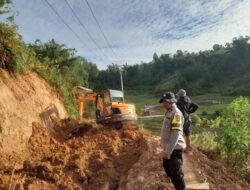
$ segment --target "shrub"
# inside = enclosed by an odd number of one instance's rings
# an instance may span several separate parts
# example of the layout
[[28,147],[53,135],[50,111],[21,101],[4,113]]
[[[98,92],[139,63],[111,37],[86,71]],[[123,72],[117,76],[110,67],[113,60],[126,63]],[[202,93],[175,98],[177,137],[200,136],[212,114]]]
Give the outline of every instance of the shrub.
[[202,111],[201,115],[204,116],[208,115],[207,111]]
[[229,165],[237,167],[243,168],[246,163],[247,163],[250,152],[249,150],[250,140],[250,117],[249,119],[250,111],[250,105],[248,99],[243,97],[239,97],[230,104],[220,117],[218,117],[214,123],[216,127],[218,127],[218,131],[216,140],[219,148],[220,148],[224,158]]
[[221,110],[216,110],[215,113],[216,118],[217,117],[221,115]]
[[192,122],[196,124],[197,125],[199,125],[201,123],[201,119],[200,118],[197,114],[193,114],[192,117]]
[[31,54],[31,52],[27,46],[26,48],[26,46],[17,33],[15,28],[2,23],[0,23],[0,67],[6,69],[10,72],[17,73],[21,73],[25,71],[29,66],[29,64],[30,60],[34,58]]

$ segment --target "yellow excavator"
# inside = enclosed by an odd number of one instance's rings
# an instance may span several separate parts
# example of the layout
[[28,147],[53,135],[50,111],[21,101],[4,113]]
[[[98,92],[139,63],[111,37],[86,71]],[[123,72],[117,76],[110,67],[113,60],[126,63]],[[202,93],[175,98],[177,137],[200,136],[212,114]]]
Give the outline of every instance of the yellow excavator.
[[134,104],[130,104],[124,103],[123,91],[108,89],[101,92],[94,92],[93,90],[79,86],[78,85],[75,89],[78,101],[79,108],[79,118],[82,118],[84,114],[84,104],[86,101],[90,101],[95,102],[95,106],[96,120],[97,123],[110,123],[126,121],[132,121],[137,120],[137,116],[135,106]]

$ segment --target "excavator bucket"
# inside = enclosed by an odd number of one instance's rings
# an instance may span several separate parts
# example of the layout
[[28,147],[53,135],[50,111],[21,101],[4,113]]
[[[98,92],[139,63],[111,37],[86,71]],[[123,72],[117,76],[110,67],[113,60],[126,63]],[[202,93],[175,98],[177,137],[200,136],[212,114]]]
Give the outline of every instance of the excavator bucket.
[[56,135],[56,133],[53,127],[54,126],[53,123],[53,119],[59,119],[59,114],[58,110],[55,105],[50,105],[52,106],[47,107],[44,111],[39,114],[39,116],[43,123],[44,127],[46,127],[50,133],[51,133],[55,135]]

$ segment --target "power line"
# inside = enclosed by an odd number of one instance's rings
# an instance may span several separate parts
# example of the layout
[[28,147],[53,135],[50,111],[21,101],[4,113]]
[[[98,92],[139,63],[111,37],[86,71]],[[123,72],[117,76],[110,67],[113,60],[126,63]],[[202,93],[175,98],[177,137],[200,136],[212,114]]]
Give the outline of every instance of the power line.
[[80,42],[82,42],[83,45],[93,54],[97,57],[98,57],[96,54],[91,51],[91,49],[86,46],[85,42],[83,42],[83,41],[79,36],[67,23],[60,15],[52,5],[53,4],[50,4],[48,0],[45,0],[45,1],[47,4],[51,9],[59,18],[64,25],[67,26],[67,27],[75,36]]
[[91,40],[96,46],[98,48],[105,58],[109,57],[105,55],[100,47],[95,40],[91,35],[81,20],[75,12],[74,10],[68,2],[67,0],[63,0],[65,1],[67,5],[70,9],[76,19],[77,19],[81,26],[85,31]]
[[108,46],[111,50],[113,54],[116,58],[118,61],[118,57],[111,46],[102,28],[98,21],[98,20],[95,15],[88,1],[89,0],[85,0],[89,9],[90,9],[92,15],[98,27],[102,34],[102,35],[106,42]]

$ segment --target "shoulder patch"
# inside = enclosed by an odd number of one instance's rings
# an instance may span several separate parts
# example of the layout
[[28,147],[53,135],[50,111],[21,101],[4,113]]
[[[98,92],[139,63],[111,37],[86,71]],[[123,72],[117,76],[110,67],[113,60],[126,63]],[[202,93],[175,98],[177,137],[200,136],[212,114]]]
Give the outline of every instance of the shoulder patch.
[[182,130],[182,117],[181,113],[177,112],[175,112],[175,113],[172,120],[172,129],[181,130]]
[[176,122],[180,122],[181,120],[181,114],[177,113],[175,113],[175,116]]

